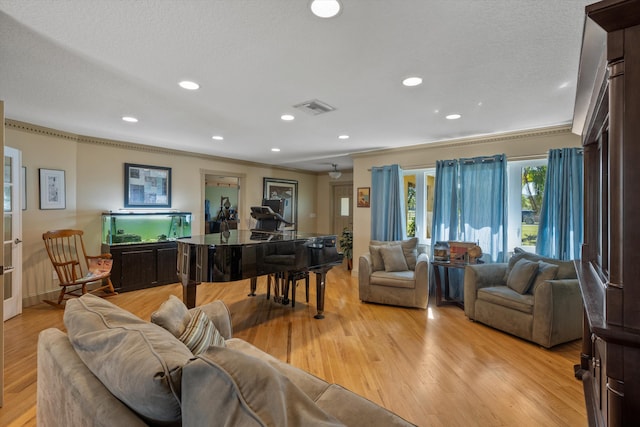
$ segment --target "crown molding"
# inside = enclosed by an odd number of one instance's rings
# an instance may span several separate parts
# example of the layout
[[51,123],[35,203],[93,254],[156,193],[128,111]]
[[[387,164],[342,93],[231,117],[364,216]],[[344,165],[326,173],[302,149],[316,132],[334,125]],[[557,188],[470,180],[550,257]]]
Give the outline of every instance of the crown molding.
[[543,137],[561,135],[572,133],[570,124],[566,124],[557,126],[520,131],[469,137],[446,140],[426,143],[404,147],[391,148],[350,154],[354,158],[360,158],[378,156],[382,154],[393,153],[409,152],[428,149],[439,148],[461,147],[473,145],[492,144],[507,141],[531,138],[536,137]]
[[105,146],[113,148],[132,150],[144,152],[171,155],[177,155],[214,161],[227,162],[231,161],[237,164],[241,165],[295,172],[313,175],[317,173],[299,169],[259,163],[236,159],[167,148],[129,142],[106,139],[84,135],[79,135],[29,123],[10,119],[5,119],[5,127],[12,129],[34,134],[55,137],[83,144],[89,144]]

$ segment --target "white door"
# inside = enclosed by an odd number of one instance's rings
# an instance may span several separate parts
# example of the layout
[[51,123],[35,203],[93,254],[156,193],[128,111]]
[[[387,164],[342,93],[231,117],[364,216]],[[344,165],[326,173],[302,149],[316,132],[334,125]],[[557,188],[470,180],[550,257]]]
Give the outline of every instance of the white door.
[[4,147],[4,236],[3,240],[4,246],[4,259],[2,264],[4,268],[3,280],[4,290],[4,321],[22,312],[22,239],[21,216],[23,203],[22,196],[22,189],[25,183],[20,181],[22,177],[21,152],[15,148]]
[[333,185],[333,208],[332,217],[333,221],[332,228],[332,233],[339,236],[346,227],[349,230],[353,230],[353,185],[349,184],[345,185]]

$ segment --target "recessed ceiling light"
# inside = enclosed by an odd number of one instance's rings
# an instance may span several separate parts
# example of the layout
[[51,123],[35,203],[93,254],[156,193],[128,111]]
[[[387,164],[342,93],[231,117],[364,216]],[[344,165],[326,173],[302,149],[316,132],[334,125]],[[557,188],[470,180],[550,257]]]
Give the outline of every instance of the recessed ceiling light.
[[281,119],[284,121],[291,121],[295,119],[296,118],[292,115],[288,114],[285,114],[281,116]]
[[422,82],[422,78],[418,77],[407,77],[409,78],[405,78],[402,82],[403,85],[410,87],[417,86],[421,84]]
[[274,148],[276,147],[270,149],[272,150],[270,151],[275,152],[280,152],[280,149],[278,148]]
[[224,138],[223,137],[218,135],[214,135],[213,137],[212,135],[212,139],[219,141],[222,141]]
[[127,122],[134,123],[138,122],[138,119],[134,117],[130,116],[124,116],[123,115],[122,120]]
[[180,83],[179,81],[179,86],[185,89],[190,90],[195,90],[199,89],[200,85],[199,84],[192,81],[181,81]]
[[451,120],[455,120],[461,118],[461,115],[459,114],[451,114],[446,116],[446,119]]
[[349,139],[349,135],[340,135],[339,134],[338,139],[345,140]]
[[335,16],[339,13],[341,9],[341,3],[337,0],[312,0],[310,7],[313,14],[321,18],[330,18]]

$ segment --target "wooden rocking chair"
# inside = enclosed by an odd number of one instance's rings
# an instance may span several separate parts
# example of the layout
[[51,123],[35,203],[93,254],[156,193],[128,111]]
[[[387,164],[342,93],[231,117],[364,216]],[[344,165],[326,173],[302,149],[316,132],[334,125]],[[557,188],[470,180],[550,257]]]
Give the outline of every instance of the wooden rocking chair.
[[[88,292],[93,293],[104,290],[104,296],[116,295],[110,277],[112,265],[111,254],[103,254],[96,256],[86,255],[85,247],[82,239],[83,231],[79,230],[64,229],[46,232],[42,235],[47,252],[58,277],[61,289],[57,302],[45,300],[45,302],[61,308],[63,301],[72,297],[78,297]],[[99,287],[88,289],[88,285],[99,283]]]

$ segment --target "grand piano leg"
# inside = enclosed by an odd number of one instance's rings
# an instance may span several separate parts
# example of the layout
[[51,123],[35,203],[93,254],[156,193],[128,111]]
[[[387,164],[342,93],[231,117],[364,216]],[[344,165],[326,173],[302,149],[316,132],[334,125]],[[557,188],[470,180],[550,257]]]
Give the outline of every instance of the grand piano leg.
[[313,318],[320,319],[324,319],[324,306],[325,288],[326,276],[327,270],[322,269],[316,272],[316,284],[317,306],[317,313]]
[[250,296],[256,296],[257,282],[257,277],[254,277],[250,279],[250,293],[247,295]]

